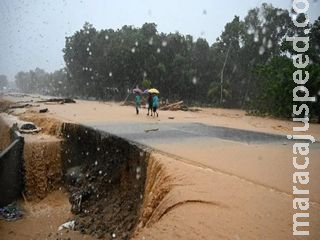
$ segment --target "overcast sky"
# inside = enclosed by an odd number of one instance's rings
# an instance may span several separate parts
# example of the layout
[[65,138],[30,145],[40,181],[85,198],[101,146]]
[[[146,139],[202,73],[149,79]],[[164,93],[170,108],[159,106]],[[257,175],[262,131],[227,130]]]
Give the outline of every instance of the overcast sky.
[[[85,21],[90,22],[96,29],[117,29],[125,25],[133,25],[140,28],[145,22],[153,22],[157,24],[159,32],[168,33],[178,31],[183,34],[191,34],[194,38],[203,37],[211,44],[219,37],[226,23],[232,20],[234,15],[238,15],[243,19],[249,9],[259,6],[264,2],[271,3],[276,7],[290,9],[292,0],[223,0],[130,0],[23,0],[0,0],[0,73],[8,76],[9,80],[13,80],[15,74],[19,71],[27,71],[38,67],[50,72],[64,67],[62,50],[65,43],[65,36],[69,36],[82,27]],[[320,1],[309,0],[310,6],[308,13],[312,22],[320,16]]]

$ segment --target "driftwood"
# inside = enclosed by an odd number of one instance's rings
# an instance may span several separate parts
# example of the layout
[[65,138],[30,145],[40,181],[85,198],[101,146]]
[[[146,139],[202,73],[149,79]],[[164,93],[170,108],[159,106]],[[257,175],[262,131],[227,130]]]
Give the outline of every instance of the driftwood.
[[176,111],[180,110],[184,111],[188,111],[188,107],[184,104],[183,105],[183,101],[181,101],[167,105],[165,105],[159,108],[159,110],[165,110]]
[[183,103],[183,101],[181,101],[167,105],[165,105],[159,108],[159,110],[179,110],[179,109]]
[[72,99],[68,98],[50,98],[52,99],[41,100],[36,102],[43,103],[53,103],[51,102],[56,103],[76,103],[76,101]]
[[153,128],[155,129],[146,129],[143,131],[147,132],[154,131],[158,131],[160,129],[157,128]]
[[8,108],[12,109],[21,108],[31,107],[34,105],[28,104],[20,104],[16,105],[12,105]]

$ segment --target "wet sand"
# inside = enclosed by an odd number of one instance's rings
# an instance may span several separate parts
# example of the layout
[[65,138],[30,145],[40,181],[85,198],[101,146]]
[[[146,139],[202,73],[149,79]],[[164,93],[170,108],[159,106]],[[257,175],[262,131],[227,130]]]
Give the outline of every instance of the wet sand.
[[[201,138],[176,142],[160,143],[155,146],[152,156],[158,164],[162,166],[164,176],[163,188],[150,190],[147,194],[155,195],[158,190],[163,197],[154,210],[148,208],[148,198],[146,198],[144,211],[149,220],[136,230],[135,239],[282,239],[292,239],[292,215],[300,211],[292,209],[292,201],[294,197],[292,193],[292,174],[297,171],[292,167],[292,145],[268,144],[247,144],[229,141],[212,141]],[[42,104],[38,107],[22,110],[17,110],[16,115],[23,119],[36,122],[48,133],[52,132],[54,124],[65,121],[84,124],[105,123],[160,123],[173,122],[178,123],[195,122],[227,127],[279,134],[293,134],[292,127],[300,125],[291,121],[248,116],[242,110],[204,109],[200,112],[160,111],[159,118],[147,117],[144,109],[137,117],[134,107],[120,106],[115,103],[106,103],[78,100],[76,104],[50,105]],[[310,234],[309,239],[320,239],[320,191],[318,186],[320,166],[320,148],[311,146],[309,155],[310,161],[308,168],[310,175],[310,181],[304,188],[310,190],[309,227]],[[320,139],[320,124],[311,124],[307,134],[313,135],[316,139]],[[47,107],[50,112],[43,114],[35,113],[42,107]],[[174,117],[173,121],[167,117]],[[302,236],[295,239],[303,239]]]

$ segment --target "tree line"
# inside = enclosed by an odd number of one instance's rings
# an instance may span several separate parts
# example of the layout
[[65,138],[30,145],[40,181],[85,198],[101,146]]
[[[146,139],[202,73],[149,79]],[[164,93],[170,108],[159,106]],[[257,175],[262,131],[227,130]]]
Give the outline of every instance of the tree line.
[[[166,34],[158,32],[156,23],[146,23],[140,28],[127,25],[118,30],[109,29],[97,30],[90,23],[85,23],[83,28],[66,38],[63,52],[66,65],[64,69],[49,74],[40,69],[27,72],[19,72],[16,76],[16,84],[22,91],[56,95],[66,95],[70,97],[93,98],[107,100],[121,100],[137,85],[142,88],[155,87],[159,89],[161,98],[172,100],[182,100],[189,104],[206,105],[237,108],[243,108],[258,114],[268,114],[284,117],[291,117],[293,101],[292,96],[292,90],[294,86],[292,75],[295,69],[292,63],[292,43],[284,41],[286,36],[309,36],[310,40],[310,47],[307,53],[310,59],[310,63],[307,68],[310,74],[310,78],[306,85],[310,92],[311,96],[317,95],[320,88],[320,64],[319,60],[320,52],[319,42],[320,18],[312,24],[305,27],[312,30],[306,35],[302,29],[295,27],[288,10],[280,9],[264,3],[258,8],[251,9],[243,20],[236,15],[231,22],[227,23],[220,37],[210,46],[206,40],[202,38],[195,39],[190,35],[183,35],[178,32]],[[311,117],[319,117],[319,100],[317,105],[308,103]],[[300,14],[297,19],[302,22],[305,16]]]

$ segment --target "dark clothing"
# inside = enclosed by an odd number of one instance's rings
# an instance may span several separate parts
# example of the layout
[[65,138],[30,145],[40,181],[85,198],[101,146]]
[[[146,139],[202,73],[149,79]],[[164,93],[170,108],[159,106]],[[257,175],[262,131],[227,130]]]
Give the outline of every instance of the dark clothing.
[[148,111],[147,115],[149,115],[149,111],[151,111],[151,117],[152,115],[152,110],[153,102],[153,98],[151,94],[150,93],[147,100],[148,102]]

